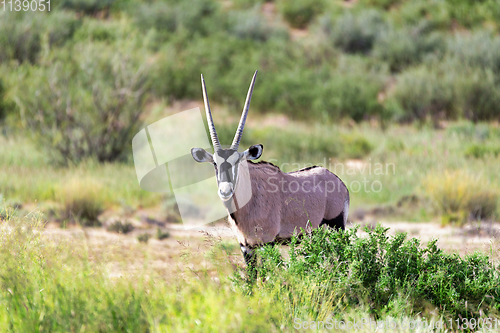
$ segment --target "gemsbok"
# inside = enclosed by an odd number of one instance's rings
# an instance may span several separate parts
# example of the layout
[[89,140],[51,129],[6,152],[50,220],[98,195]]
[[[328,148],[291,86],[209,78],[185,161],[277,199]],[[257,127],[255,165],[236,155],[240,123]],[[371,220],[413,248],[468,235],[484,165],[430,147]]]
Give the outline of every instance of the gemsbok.
[[[214,165],[218,187],[218,194],[228,211],[230,224],[239,242],[246,264],[255,263],[255,248],[271,242],[289,240],[295,232],[300,233],[301,229],[309,230],[325,224],[336,229],[345,229],[349,207],[349,192],[344,183],[333,173],[322,167],[314,166],[288,173],[282,172],[277,166],[264,161],[247,163],[250,188],[243,188],[239,177],[241,161],[258,159],[263,151],[263,144],[254,145],[242,152],[237,152],[247,117],[257,73],[256,71],[251,82],[237,130],[230,148],[226,149],[222,148],[217,135],[212,117],[204,79],[201,74],[202,89],[207,120],[211,139],[214,149],[213,155],[201,148],[191,148],[191,154],[196,162],[209,162]],[[233,195],[238,191],[250,191],[250,199],[244,206],[239,207]],[[236,210],[229,208],[236,205]]]

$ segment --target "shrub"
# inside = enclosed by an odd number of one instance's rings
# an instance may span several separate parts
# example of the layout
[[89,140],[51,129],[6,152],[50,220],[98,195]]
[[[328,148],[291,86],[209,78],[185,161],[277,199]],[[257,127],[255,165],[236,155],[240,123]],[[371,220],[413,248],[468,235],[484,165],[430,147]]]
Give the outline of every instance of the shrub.
[[481,31],[465,35],[466,34],[457,34],[452,38],[448,38],[447,49],[450,57],[457,59],[462,66],[466,65],[474,67],[478,67],[498,73],[500,72],[500,37],[492,35],[483,31]]
[[82,26],[75,34],[74,38],[77,42],[83,42],[87,43],[96,42],[100,42],[113,43],[113,42],[125,39],[130,38],[131,33],[130,28],[124,27],[125,23],[112,21],[103,21],[101,20],[85,19]]
[[187,32],[187,36],[192,37],[197,35],[206,36],[219,30],[223,30],[225,21],[223,15],[218,15],[219,11],[219,3],[214,0],[194,0],[190,1],[180,1],[178,6],[177,17],[180,30]]
[[498,106],[500,103],[500,85],[495,82],[495,76],[489,70],[485,71],[480,69],[466,71],[466,75],[456,82],[456,98],[459,103],[464,118],[477,122],[477,121],[500,120],[500,114],[498,111]]
[[6,92],[5,84],[4,83],[2,79],[0,77],[0,123],[5,118],[10,107],[9,106],[10,103],[7,102],[5,98]]
[[500,153],[500,146],[495,145],[479,144],[473,144],[468,146],[465,150],[465,156],[468,157],[472,157],[480,159],[485,157],[486,156],[492,156],[497,157]]
[[163,231],[159,228],[157,228],[157,233],[156,238],[159,240],[163,240],[170,237],[170,233],[167,231]]
[[82,20],[77,18],[75,14],[70,12],[61,11],[57,11],[46,16],[46,20],[45,20],[47,28],[49,47],[60,47],[64,45],[68,40],[72,39],[75,33],[80,27],[82,23]]
[[285,20],[294,28],[304,28],[319,14],[323,11],[324,7],[323,1],[307,0],[280,0],[278,3],[278,7]]
[[136,25],[141,29],[145,31],[154,28],[161,35],[167,37],[178,29],[177,10],[173,4],[164,2],[155,2],[153,3],[144,3],[135,8],[134,9],[134,16]]
[[[219,11],[219,6],[217,2],[213,0],[194,0],[192,1],[175,1],[144,3],[137,5],[131,7],[131,14],[134,18],[135,23],[137,27],[145,32],[152,30],[156,34],[157,44],[162,44],[165,40],[175,37],[179,45],[185,45],[193,42],[193,38],[201,36],[206,36],[217,31],[226,30],[226,18],[222,15],[218,15]],[[160,49],[157,45],[156,49]]]
[[52,151],[55,159],[60,161],[77,163],[86,158],[94,158],[102,162],[120,159],[129,148],[132,137],[140,127],[140,117],[147,99],[149,86],[146,66],[140,66],[139,59],[132,54],[125,54],[93,43],[86,45],[75,45],[75,53],[57,53],[51,60],[50,67],[44,67],[27,72],[17,90],[17,97],[20,102],[19,107],[23,109],[26,122],[32,132],[34,139]]
[[404,2],[401,0],[363,0],[362,2],[368,5],[376,7],[383,9],[388,9],[393,5],[400,4],[398,3]]
[[266,41],[273,33],[273,28],[269,26],[265,18],[258,12],[259,6],[252,10],[231,12],[231,16],[229,20],[230,28],[231,33],[239,38],[249,38],[258,41]]
[[13,59],[21,63],[26,62],[35,63],[41,50],[41,39],[42,23],[38,13],[13,13],[0,11],[0,31],[3,31],[0,35],[0,63]]
[[266,2],[263,0],[234,0],[232,1],[234,8],[241,9],[246,9],[253,8],[260,5],[264,2]]
[[57,6],[62,9],[70,10],[87,15],[95,15],[102,11],[108,11],[115,0],[60,0]]
[[475,67],[464,66],[456,59],[446,57],[442,63],[430,62],[426,65],[408,70],[399,75],[397,85],[391,93],[387,107],[393,110],[393,114],[400,114],[400,120],[416,120],[423,121],[430,117],[435,121],[441,119],[450,119],[465,118],[475,121],[500,119],[496,107],[500,101],[499,85],[495,80],[494,74],[490,71]]
[[124,234],[126,234],[134,230],[134,226],[129,222],[122,223],[121,221],[115,221],[107,227],[107,231],[119,233]]
[[415,0],[411,1],[403,1],[397,11],[393,11],[391,14],[395,21],[402,21],[403,24],[413,25],[420,24],[420,22],[425,21],[434,27],[445,29],[450,28],[452,24],[452,19],[449,11],[449,7],[445,1],[421,0]]
[[363,136],[350,134],[351,135],[343,135],[342,140],[344,147],[346,157],[351,158],[360,159],[358,158],[363,158],[369,154],[373,149],[373,147],[367,139]]
[[380,38],[378,38],[375,44],[373,53],[377,58],[387,62],[392,72],[398,72],[411,65],[421,62],[424,56],[429,53],[440,53],[444,50],[443,41],[440,34],[425,35],[423,31],[417,27],[412,29],[396,30],[392,29],[381,34]]
[[138,234],[137,238],[139,242],[147,243],[151,237],[152,236],[148,233],[143,233],[139,235]]
[[465,27],[470,28],[488,21],[493,22],[497,22],[500,17],[500,10],[496,1],[492,1],[454,0],[447,0],[448,9],[450,13],[450,17]]
[[369,53],[381,33],[387,29],[387,25],[379,12],[375,10],[362,11],[359,15],[355,16],[349,11],[346,11],[336,22],[331,34],[331,38],[334,44],[345,52],[350,53]]
[[[176,201],[173,197],[169,199],[164,201],[164,208],[166,217],[165,218],[166,221],[172,223],[178,223],[182,222],[182,218]],[[230,142],[228,141],[222,141],[222,136],[221,138],[221,142]]]
[[[217,33],[206,38],[195,38],[184,47],[174,47],[170,45],[161,51],[157,63],[157,67],[153,73],[154,89],[157,95],[176,99],[191,98],[201,99],[200,72],[205,76],[210,101],[231,104],[237,101],[239,109],[242,105],[242,100],[246,93],[251,76],[258,66],[256,57],[259,53],[254,41],[249,39],[239,39],[233,35],[229,36]],[[254,97],[258,97],[257,92]]]
[[445,216],[453,216],[461,222],[465,222],[470,217],[483,219],[493,217],[497,211],[499,195],[496,189],[480,179],[480,178],[462,170],[452,171],[453,172],[446,171],[443,173],[431,173],[425,178],[423,183],[424,189],[439,210],[439,212]]
[[74,178],[62,185],[62,186],[58,191],[58,200],[63,204],[62,212],[63,218],[78,222],[85,226],[99,226],[98,216],[102,213],[104,207],[101,195],[102,189],[102,185],[98,182],[89,178],[86,179]]
[[449,125],[446,130],[447,134],[452,135],[456,135],[462,140],[468,141],[475,140],[483,141],[489,139],[494,139],[492,140],[500,139],[500,130],[493,125],[486,123],[475,123],[468,121],[463,121],[461,122],[457,122]]
[[430,69],[423,66],[403,72],[398,78],[398,83],[389,98],[391,100],[387,103],[387,107],[398,117],[400,121],[411,121],[415,120],[424,121],[429,117],[433,118],[436,122],[439,119],[455,119],[458,115],[457,106],[454,92],[455,79],[454,72],[449,72],[434,68]]
[[365,75],[337,73],[332,73],[332,77],[317,88],[320,97],[315,100],[313,106],[325,112],[330,119],[338,119],[348,117],[357,122],[364,120],[382,113],[383,109],[382,105],[378,102],[377,97],[379,92],[382,87],[382,83],[375,78]]
[[248,292],[258,291],[271,294],[289,309],[290,313],[304,313],[319,321],[324,320],[333,314],[338,321],[350,318],[349,309],[368,308],[377,319],[382,315],[394,318],[421,316],[426,318],[437,317],[445,323],[454,318],[466,316],[495,315],[500,309],[500,298],[496,291],[500,286],[500,270],[488,255],[477,253],[467,255],[464,259],[457,254],[447,254],[437,247],[437,240],[432,240],[424,248],[418,238],[407,238],[407,233],[398,233],[394,236],[387,235],[388,228],[377,225],[374,229],[365,228],[366,236],[358,236],[358,227],[339,232],[329,228],[319,228],[301,237],[293,236],[287,258],[280,254],[279,247],[266,245],[259,253],[262,257],[262,264],[256,266],[259,282],[255,285],[236,274],[232,277],[236,285]]
[[15,12],[11,13],[0,11],[0,29],[2,33],[0,37],[0,63],[10,60],[16,60],[20,63],[28,62],[33,63],[37,63],[42,46],[43,36],[48,35],[48,47],[50,48],[63,46],[65,42],[71,39],[76,31],[81,25],[81,20],[76,17],[73,13],[69,13],[57,11],[49,14],[28,12],[24,13]]

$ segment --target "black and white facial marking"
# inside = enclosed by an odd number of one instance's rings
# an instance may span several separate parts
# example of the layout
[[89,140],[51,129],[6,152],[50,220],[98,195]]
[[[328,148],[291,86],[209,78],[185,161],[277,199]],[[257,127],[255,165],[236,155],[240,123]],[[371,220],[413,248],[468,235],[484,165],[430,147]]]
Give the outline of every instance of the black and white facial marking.
[[214,157],[215,160],[214,165],[216,169],[216,176],[218,184],[218,192],[219,196],[223,201],[227,201],[232,197],[235,188],[238,175],[239,163],[241,159],[241,155],[235,150],[231,149],[221,150],[215,152]]
[[234,149],[218,149],[213,155],[200,148],[192,148],[191,153],[195,161],[200,162],[210,162],[214,165],[215,169],[218,186],[218,195],[223,201],[227,201],[231,199],[234,193],[238,179],[238,174],[240,163],[243,159],[250,160],[258,159],[261,155],[263,150],[263,146],[259,144],[253,146],[241,153]]

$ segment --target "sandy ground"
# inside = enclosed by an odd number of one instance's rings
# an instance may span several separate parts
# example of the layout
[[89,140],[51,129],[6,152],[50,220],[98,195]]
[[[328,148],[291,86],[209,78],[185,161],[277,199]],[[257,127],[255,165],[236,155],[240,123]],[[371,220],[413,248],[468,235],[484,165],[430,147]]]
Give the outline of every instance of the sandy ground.
[[[160,240],[154,238],[156,227],[137,229],[126,235],[109,232],[102,228],[82,228],[74,226],[66,229],[62,229],[53,224],[46,227],[43,232],[44,236],[57,242],[69,242],[73,247],[82,246],[88,251],[91,260],[98,260],[109,267],[110,275],[118,277],[128,274],[138,274],[147,267],[160,276],[167,277],[177,273],[184,274],[195,274],[200,271],[215,273],[218,268],[214,267],[210,257],[213,245],[217,243],[224,244],[224,257],[235,267],[244,265],[238,244],[226,222],[219,222],[218,224],[186,229],[189,225],[168,223],[161,229],[170,233],[170,237]],[[407,232],[409,237],[418,237],[424,245],[432,239],[439,238],[438,246],[446,251],[458,253],[462,255],[476,251],[491,252],[496,259],[500,258],[500,224],[469,224],[462,228],[449,226],[443,227],[437,223],[389,222],[382,222],[382,226],[389,227],[389,234],[393,235],[398,232]],[[151,237],[147,243],[138,242],[137,236],[143,233],[150,233]],[[359,231],[361,236],[365,232]],[[351,223],[349,227],[355,225]]]

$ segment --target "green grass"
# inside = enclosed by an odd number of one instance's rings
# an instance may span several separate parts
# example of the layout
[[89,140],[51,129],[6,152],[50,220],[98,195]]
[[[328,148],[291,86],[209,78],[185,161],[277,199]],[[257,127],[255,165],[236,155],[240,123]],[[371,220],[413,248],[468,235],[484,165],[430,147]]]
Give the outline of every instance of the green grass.
[[[218,239],[208,238],[208,247],[202,253],[188,246],[182,255],[184,259],[171,267],[186,266],[182,274],[172,269],[161,275],[155,268],[151,244],[127,245],[125,251],[135,252],[130,258],[142,263],[135,267],[117,245],[104,244],[105,250],[86,236],[66,238],[54,237],[44,231],[41,216],[36,212],[26,216],[18,216],[9,209],[2,208],[0,228],[0,304],[0,329],[4,332],[66,332],[70,331],[113,332],[231,332],[244,330],[251,332],[292,332],[297,321],[354,320],[368,319],[377,320],[414,320],[423,318],[446,321],[459,315],[465,318],[498,317],[499,303],[499,266],[488,254],[472,254],[462,258],[457,255],[444,253],[432,242],[424,249],[416,239],[407,239],[404,233],[388,238],[385,229],[378,227],[373,231],[367,230],[367,237],[357,237],[355,228],[343,234],[321,229],[304,238],[300,246],[293,241],[287,258],[281,256],[278,247],[265,247],[259,254],[265,259],[258,269],[259,277],[256,282],[247,282],[245,270],[234,265],[228,247]],[[125,273],[116,275],[115,269],[122,266]],[[365,326],[361,331],[371,331]]]
[[[0,136],[0,167],[2,171],[0,175],[0,192],[5,200],[24,203],[60,202],[64,195],[64,190],[72,181],[80,179],[91,179],[99,184],[98,203],[107,208],[124,204],[133,207],[158,205],[161,201],[161,195],[144,191],[140,188],[133,165],[122,163],[110,163],[102,164],[89,160],[77,166],[62,167],[54,166],[48,158],[44,151],[41,151],[29,141],[19,136],[8,138]],[[92,183],[82,184],[85,190],[93,191]]]
[[[351,213],[358,209],[367,210],[378,207],[396,206],[403,198],[415,195],[420,199],[408,209],[397,210],[384,218],[394,220],[399,219],[423,221],[441,214],[429,200],[433,197],[422,185],[429,174],[439,174],[445,171],[462,170],[480,177],[487,185],[486,191],[493,184],[500,184],[499,156],[495,154],[486,154],[480,158],[469,157],[470,148],[462,142],[481,147],[496,146],[500,133],[496,126],[483,123],[459,122],[449,124],[448,129],[438,130],[425,126],[390,126],[385,130],[365,124],[350,128],[344,125],[312,123],[308,124],[287,120],[286,125],[273,125],[264,118],[257,116],[249,119],[241,145],[242,149],[258,142],[264,145],[263,159],[272,162],[288,172],[313,165],[325,166],[335,173],[346,183],[351,193]],[[161,203],[162,195],[144,191],[139,187],[134,168],[130,163],[100,164],[92,161],[69,167],[54,167],[43,152],[35,150],[32,144],[18,136],[7,139],[0,136],[0,166],[7,171],[0,174],[0,193],[5,200],[11,203],[59,203],[65,188],[76,179],[90,179],[99,184],[100,190],[96,197],[99,205],[106,209],[127,205],[135,209],[142,207],[156,207]],[[218,111],[215,122],[221,142],[231,142],[236,126],[233,122],[219,122],[228,115],[223,109]],[[167,213],[175,220],[174,207],[169,207]],[[257,126],[262,122],[268,122],[267,126]],[[90,182],[85,186],[92,187]]]

